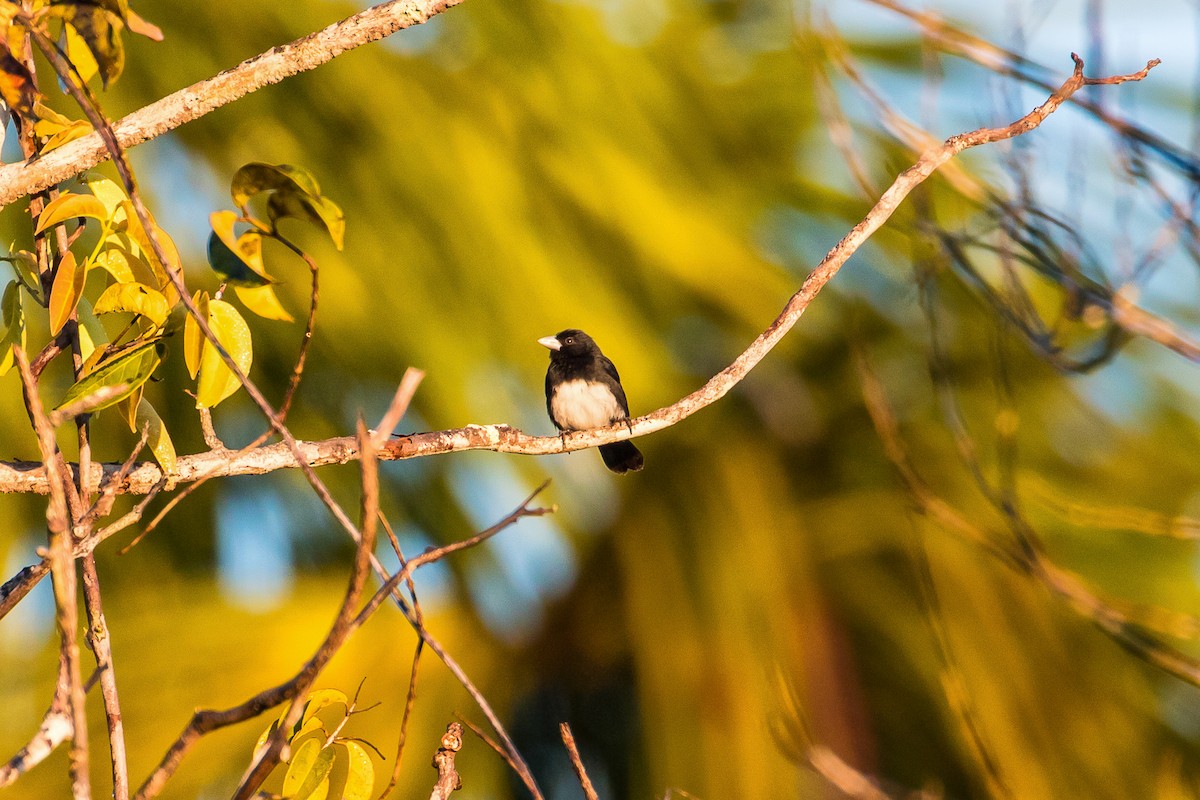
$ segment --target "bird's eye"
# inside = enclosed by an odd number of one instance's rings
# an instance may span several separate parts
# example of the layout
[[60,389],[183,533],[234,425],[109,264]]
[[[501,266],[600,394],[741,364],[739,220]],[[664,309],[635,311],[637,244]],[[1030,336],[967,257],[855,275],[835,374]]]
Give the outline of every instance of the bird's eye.
[[565,340],[565,344],[573,344],[575,341],[574,337],[569,337]]

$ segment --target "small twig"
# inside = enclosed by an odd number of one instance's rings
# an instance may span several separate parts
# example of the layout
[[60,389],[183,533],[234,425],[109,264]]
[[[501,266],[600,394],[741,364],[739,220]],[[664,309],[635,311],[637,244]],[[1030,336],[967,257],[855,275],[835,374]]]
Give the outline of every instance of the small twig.
[[572,733],[568,723],[562,722],[560,726],[560,735],[567,750],[570,760],[587,800],[599,800],[598,796],[592,783],[585,770]]
[[227,447],[217,434],[214,427],[210,408],[204,407],[199,407],[198,412],[203,440],[210,450],[216,452],[223,453],[228,451]]
[[107,725],[112,767],[114,800],[129,800],[129,784],[123,723],[114,669],[110,637],[103,609],[99,580],[94,554],[90,553],[82,559],[85,603],[89,624],[87,638],[95,655]]
[[459,723],[453,722],[448,725],[433,759],[432,765],[438,772],[438,779],[434,787],[430,800],[448,800],[452,792],[462,789],[461,779],[455,767],[455,756],[463,745],[462,727]]
[[387,411],[377,427],[372,433],[373,441],[377,449],[382,449],[406,412],[419,385],[425,375],[424,371],[409,366],[404,374]]
[[512,759],[508,751],[488,735],[483,729],[461,714],[457,712],[455,715],[458,720],[469,728],[475,736],[485,743],[489,748],[504,760],[513,772],[519,774],[520,770],[518,766]]

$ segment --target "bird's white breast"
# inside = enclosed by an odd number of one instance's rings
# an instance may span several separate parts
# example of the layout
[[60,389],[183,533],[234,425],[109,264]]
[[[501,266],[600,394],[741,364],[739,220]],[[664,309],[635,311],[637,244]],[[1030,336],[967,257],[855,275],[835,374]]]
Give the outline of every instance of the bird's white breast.
[[606,426],[625,416],[611,391],[602,384],[577,379],[564,382],[557,386],[551,398],[552,415],[559,425],[567,429],[582,430]]

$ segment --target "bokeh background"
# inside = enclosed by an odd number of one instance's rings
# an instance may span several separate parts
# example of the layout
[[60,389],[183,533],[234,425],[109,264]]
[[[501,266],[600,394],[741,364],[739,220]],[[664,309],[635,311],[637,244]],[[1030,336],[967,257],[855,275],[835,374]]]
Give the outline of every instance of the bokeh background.
[[[1136,152],[1092,116],[1067,106],[1030,137],[965,156],[958,182],[935,178],[850,262],[778,348],[721,403],[642,441],[646,471],[616,479],[588,452],[541,458],[475,452],[383,465],[384,509],[407,553],[462,538],[500,518],[548,476],[556,516],[524,521],[482,547],[420,571],[417,584],[430,627],[499,709],[549,798],[582,796],[557,737],[557,722],[570,721],[602,798],[650,798],[680,789],[700,799],[840,796],[806,762],[820,745],[897,793],[922,788],[951,797],[1189,798],[1200,792],[1200,690],[1145,663],[1044,585],[917,514],[865,411],[855,352],[865,353],[895,410],[911,460],[938,494],[1003,541],[1009,530],[971,474],[1010,479],[1051,560],[1184,654],[1199,655],[1196,640],[1197,395],[1197,366],[1151,342],[1124,338],[1087,372],[1057,366],[986,299],[996,266],[979,281],[927,251],[926,224],[957,233],[995,227],[987,192],[1042,210],[1072,267],[1097,284],[1137,290],[1138,301],[1188,333],[1198,322],[1194,226],[1164,235],[1163,188],[1194,224],[1188,169]],[[131,153],[158,219],[181,247],[193,287],[216,288],[204,260],[208,212],[229,206],[228,178],[245,161],[303,164],[347,213],[346,251],[336,253],[317,230],[291,229],[322,264],[321,316],[290,427],[305,440],[351,433],[357,412],[378,420],[407,365],[428,371],[402,431],[499,422],[549,434],[541,390],[547,354],[534,340],[569,326],[587,329],[619,366],[635,414],[673,403],[731,360],[772,319],[806,274],[873,202],[835,142],[843,118],[867,183],[878,191],[915,158],[884,106],[938,137],[1015,118],[1043,100],[1046,92],[939,49],[910,18],[871,3],[746,0],[470,0],[440,17],[212,113]],[[323,637],[343,591],[352,551],[297,473],[210,483],[126,557],[114,554],[125,535],[98,550],[135,785],[150,771],[196,707],[225,707],[290,676]],[[966,31],[1027,56],[1053,84],[1068,74],[1071,50],[1088,58],[1089,73],[1134,71],[1154,56],[1165,60],[1147,82],[1085,94],[1192,156],[1198,12],[1185,1],[939,2],[923,5]],[[166,32],[162,45],[129,36],[127,73],[101,99],[114,117],[365,7],[365,3],[137,0],[134,7]],[[320,682],[381,704],[350,724],[388,756],[376,772],[389,773],[416,638],[394,609],[384,608],[338,656]],[[48,581],[0,625],[0,757],[27,742],[52,695],[57,649]],[[427,762],[447,721],[483,717],[437,659],[426,652],[398,797],[424,796],[435,777]],[[234,787],[268,718],[207,736],[182,765],[165,797],[220,798]],[[0,560],[6,577],[31,561],[46,533],[38,498],[0,497]],[[149,392],[183,453],[204,449],[177,351]],[[301,325],[253,320],[256,381],[279,398],[300,338]],[[466,798],[523,797],[501,760],[473,737],[458,758]],[[0,380],[0,455],[37,458],[13,374]],[[63,750],[2,794],[23,798],[63,797],[69,791]],[[264,425],[243,395],[216,410],[217,429],[231,445],[251,440]],[[307,270],[280,250],[266,254],[288,308],[303,318]],[[1046,319],[1067,318],[1072,294],[1048,278],[1026,286]],[[120,461],[133,441],[120,420],[96,421],[96,457]],[[1068,355],[1094,351],[1106,329],[1102,314],[1055,336]],[[101,705],[91,697],[94,784],[108,783]],[[321,470],[346,507],[356,507],[357,468]],[[977,455],[964,461],[945,403],[949,386]],[[28,239],[27,213],[16,205],[0,213],[5,241]],[[878,103],[838,65],[848,64],[878,95]],[[49,393],[67,386],[66,373],[48,373]]]

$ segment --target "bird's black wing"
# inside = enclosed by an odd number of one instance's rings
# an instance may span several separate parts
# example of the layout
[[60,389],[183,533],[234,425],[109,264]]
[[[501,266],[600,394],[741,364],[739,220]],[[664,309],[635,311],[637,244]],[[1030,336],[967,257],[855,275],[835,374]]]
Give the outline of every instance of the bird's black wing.
[[603,371],[604,377],[608,379],[604,381],[613,393],[619,405],[627,418],[629,415],[629,406],[625,393],[621,384],[618,372],[612,361],[605,356],[601,355],[599,361]]
[[553,390],[556,383],[560,380],[560,376],[555,364],[552,361],[546,373],[545,382],[545,386],[546,404],[547,412],[552,421],[559,430],[563,430],[563,426],[559,424],[553,413],[552,404]]

